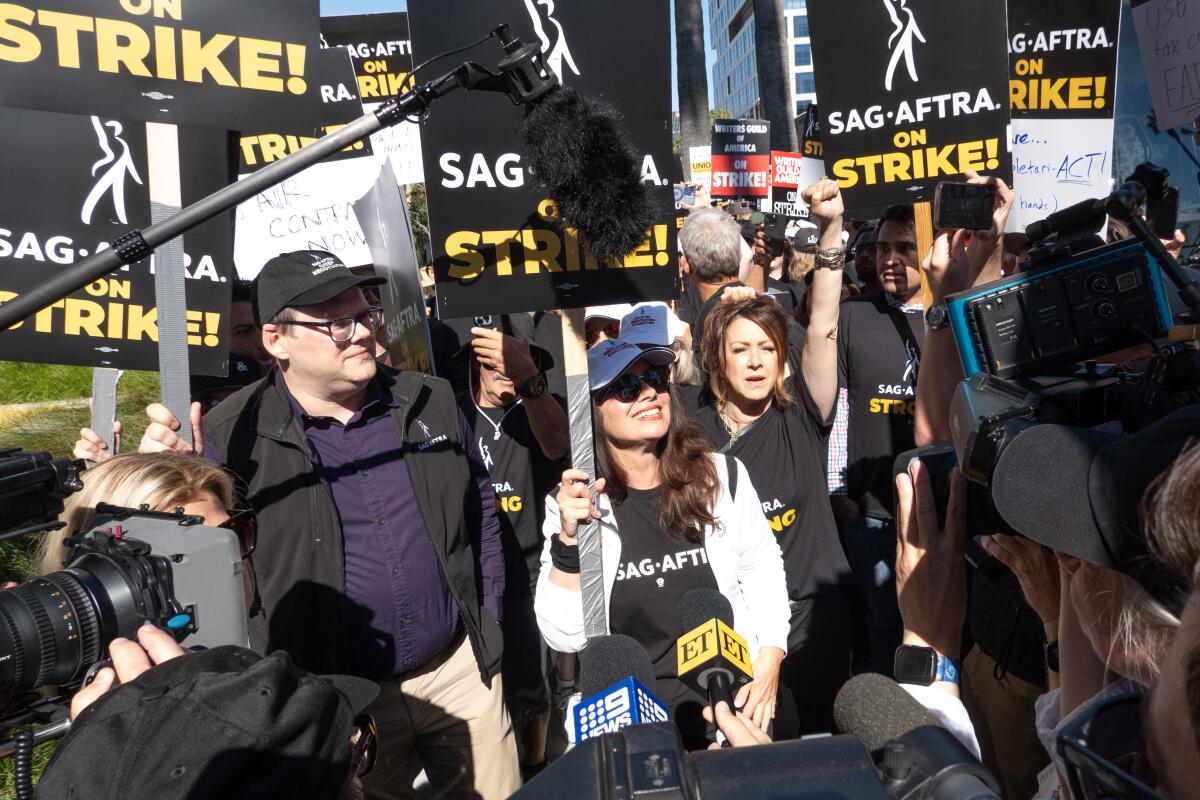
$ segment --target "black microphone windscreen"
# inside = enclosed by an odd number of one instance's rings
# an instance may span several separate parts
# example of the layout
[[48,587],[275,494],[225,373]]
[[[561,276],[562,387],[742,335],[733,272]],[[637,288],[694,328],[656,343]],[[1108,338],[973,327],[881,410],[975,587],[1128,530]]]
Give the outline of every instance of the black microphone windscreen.
[[874,752],[887,743],[916,728],[931,725],[940,727],[939,720],[919,703],[893,680],[878,673],[863,673],[849,680],[837,694],[834,704],[834,719],[840,732],[852,735],[862,740],[869,751]]
[[706,588],[688,590],[681,599],[679,605],[682,628],[685,633],[714,618],[719,619],[732,629],[734,625],[734,613],[729,599],[716,589]]
[[579,689],[585,698],[631,675],[652,693],[656,692],[656,679],[652,663],[643,646],[629,636],[617,634],[593,637],[579,654],[580,669],[579,678]]
[[562,217],[577,229],[584,244],[596,259],[621,258],[643,244],[654,216],[651,201],[642,183],[640,158],[630,145],[622,129],[620,113],[608,103],[581,95],[572,89],[559,87],[531,105],[522,127],[525,154],[536,178],[544,184],[550,198],[558,203]]

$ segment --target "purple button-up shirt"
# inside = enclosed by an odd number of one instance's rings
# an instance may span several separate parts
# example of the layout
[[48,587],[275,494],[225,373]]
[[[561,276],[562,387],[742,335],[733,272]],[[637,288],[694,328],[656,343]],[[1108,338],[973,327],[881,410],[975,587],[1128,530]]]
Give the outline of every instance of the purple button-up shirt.
[[[309,416],[279,381],[316,455],[323,475],[330,488],[341,522],[344,552],[346,597],[354,609],[347,621],[345,641],[357,676],[380,679],[421,667],[448,645],[459,632],[459,608],[450,590],[422,516],[403,454],[403,443],[389,412],[396,402],[373,381],[361,408],[344,425],[332,418]],[[480,511],[465,515],[481,566],[483,603],[499,619],[500,597],[489,593],[494,573],[504,574],[496,515],[482,512],[494,506],[493,490],[477,455],[469,452],[480,493]],[[464,420],[459,412],[459,439],[471,450]]]

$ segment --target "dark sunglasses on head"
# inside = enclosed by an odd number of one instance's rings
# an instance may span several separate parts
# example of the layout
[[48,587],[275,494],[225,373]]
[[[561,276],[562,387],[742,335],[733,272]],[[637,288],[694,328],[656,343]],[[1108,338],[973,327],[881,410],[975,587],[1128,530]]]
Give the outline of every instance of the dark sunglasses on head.
[[643,384],[660,393],[668,391],[670,380],[670,371],[668,367],[650,367],[641,376],[627,372],[622,374],[608,386],[597,393],[597,401],[601,402],[609,396],[614,396],[622,403],[633,403],[641,393]]
[[614,321],[601,326],[592,326],[585,334],[585,342],[588,347],[595,345],[600,339],[600,335],[604,334],[607,339],[618,339],[620,331],[620,322]]
[[377,744],[378,736],[376,724],[372,716],[368,714],[363,714],[355,719],[355,726],[351,738],[351,776],[362,777],[368,774],[375,765],[377,754]]
[[1099,702],[1061,730],[1057,739],[1057,750],[1065,765],[1067,780],[1075,800],[1166,800],[1163,796],[1152,788],[1158,782],[1146,756],[1141,714],[1143,695],[1127,694]]
[[220,523],[217,527],[234,531],[239,541],[242,559],[246,559],[253,553],[256,547],[257,529],[257,522],[255,513],[253,509],[236,511],[224,522]]

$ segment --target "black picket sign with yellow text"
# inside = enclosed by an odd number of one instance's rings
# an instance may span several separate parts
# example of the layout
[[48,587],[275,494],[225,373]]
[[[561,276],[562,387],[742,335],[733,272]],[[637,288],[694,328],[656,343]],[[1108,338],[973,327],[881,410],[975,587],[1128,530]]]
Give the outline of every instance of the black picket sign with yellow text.
[[271,130],[280,127],[311,126],[319,92],[315,54],[319,47],[319,0],[18,0],[0,4],[0,106],[83,114],[101,114],[136,120],[247,130]]
[[[937,182],[962,180],[962,173],[969,169],[1010,180],[1012,168],[1006,128],[1009,122],[1006,4],[981,0],[841,0],[810,4],[808,9],[826,169],[843,189],[850,214],[867,217],[890,204],[932,201]],[[847,42],[855,42],[852,56],[847,56]]]

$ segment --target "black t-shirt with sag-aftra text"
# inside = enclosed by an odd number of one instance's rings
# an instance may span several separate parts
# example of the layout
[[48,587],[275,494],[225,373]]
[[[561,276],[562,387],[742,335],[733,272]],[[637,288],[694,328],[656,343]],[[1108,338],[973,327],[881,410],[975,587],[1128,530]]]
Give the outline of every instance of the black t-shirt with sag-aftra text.
[[908,313],[893,305],[882,292],[853,297],[842,304],[838,334],[839,380],[848,391],[847,495],[858,503],[863,514],[889,520],[893,512],[892,468],[895,456],[914,447],[914,422],[917,379],[925,329],[923,315],[918,309]]

